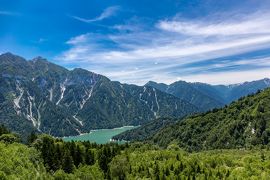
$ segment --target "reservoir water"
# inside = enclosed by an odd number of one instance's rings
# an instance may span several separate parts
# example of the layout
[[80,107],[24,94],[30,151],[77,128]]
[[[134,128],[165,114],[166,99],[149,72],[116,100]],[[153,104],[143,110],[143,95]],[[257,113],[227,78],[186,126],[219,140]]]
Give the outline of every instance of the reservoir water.
[[128,130],[133,129],[139,126],[123,126],[123,127],[111,129],[105,129],[95,130],[91,130],[90,133],[80,134],[82,135],[74,136],[64,137],[63,140],[66,141],[86,141],[95,142],[99,144],[104,144],[111,141],[112,137]]

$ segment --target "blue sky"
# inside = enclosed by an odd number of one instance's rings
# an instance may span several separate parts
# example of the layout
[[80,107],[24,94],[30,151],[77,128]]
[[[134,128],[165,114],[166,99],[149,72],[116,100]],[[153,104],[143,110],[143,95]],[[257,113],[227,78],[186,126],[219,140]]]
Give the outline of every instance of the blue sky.
[[72,0],[68,1],[54,0],[39,1],[33,0],[0,0],[0,53],[9,52],[31,59],[37,56],[42,56],[55,63],[71,69],[77,67],[85,68],[91,71],[105,75],[113,80],[141,85],[150,80],[167,83],[171,83],[178,80],[184,80],[194,82],[204,82],[212,84],[230,84],[270,77],[270,1],[266,0],[177,0],[90,0]]

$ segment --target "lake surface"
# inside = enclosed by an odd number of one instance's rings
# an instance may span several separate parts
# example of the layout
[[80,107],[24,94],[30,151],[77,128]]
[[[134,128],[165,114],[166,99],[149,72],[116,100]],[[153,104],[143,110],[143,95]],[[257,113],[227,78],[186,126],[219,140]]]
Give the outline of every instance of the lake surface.
[[105,129],[95,130],[91,130],[90,133],[87,133],[76,136],[64,137],[63,140],[66,141],[88,141],[95,142],[99,144],[104,144],[108,142],[112,139],[112,137],[128,130],[133,129],[139,126],[123,126],[125,127],[110,129]]

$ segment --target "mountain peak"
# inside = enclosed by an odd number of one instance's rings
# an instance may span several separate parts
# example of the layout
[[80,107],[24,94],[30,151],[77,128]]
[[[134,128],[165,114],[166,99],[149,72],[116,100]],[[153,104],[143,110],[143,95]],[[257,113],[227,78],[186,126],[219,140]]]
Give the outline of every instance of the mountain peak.
[[162,86],[166,86],[168,85],[164,83],[160,83],[153,81],[149,81],[144,85],[147,86],[151,86],[158,85]]
[[16,55],[11,53],[12,52],[7,52],[2,54],[1,53],[0,57],[5,58],[12,59],[17,58],[24,59],[21,57]]
[[27,61],[23,58],[19,56],[13,54],[9,52],[5,53],[4,53],[0,55],[1,62],[0,63],[3,64],[3,63],[6,64],[26,64]]
[[96,73],[82,68],[75,68],[71,71],[74,73],[87,75],[91,74],[92,75],[100,75]]
[[159,84],[157,82],[153,81],[148,81],[145,85],[145,86],[153,84]]
[[189,85],[191,84],[187,82],[182,80],[177,80],[179,81],[174,82],[171,84],[169,85]]
[[33,58],[33,61],[42,60],[47,60],[41,56],[36,56],[38,57]]
[[47,59],[40,56],[38,56],[36,57],[31,60],[33,63],[40,62],[45,63],[49,63],[49,61]]
[[82,68],[74,68],[72,71],[72,72],[82,74],[87,74],[91,73],[92,75],[93,72],[87,70]]
[[16,56],[10,52],[7,52],[0,55],[1,56]]

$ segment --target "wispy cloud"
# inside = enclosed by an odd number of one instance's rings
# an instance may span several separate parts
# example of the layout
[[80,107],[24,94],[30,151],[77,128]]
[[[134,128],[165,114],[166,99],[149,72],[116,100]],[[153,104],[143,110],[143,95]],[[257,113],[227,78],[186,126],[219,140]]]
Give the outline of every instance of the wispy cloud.
[[230,35],[234,35],[265,34],[263,33],[270,34],[270,20],[269,22],[270,13],[260,12],[251,15],[247,15],[243,17],[234,17],[226,19],[221,21],[220,19],[206,20],[206,19],[194,21],[178,20],[162,20],[157,24],[158,28],[168,31],[172,32],[176,32],[181,34],[192,35],[198,35],[213,36],[222,35],[226,36]]
[[0,15],[9,16],[17,16],[22,15],[20,13],[9,11],[0,11]]
[[116,13],[120,8],[119,6],[113,6],[106,8],[100,15],[94,18],[90,19],[88,19],[76,16],[69,16],[75,19],[86,23],[90,23],[94,22],[101,21],[115,15]]
[[74,45],[81,44],[87,42],[88,38],[88,34],[89,36],[88,32],[87,34],[83,34],[72,38],[66,42],[67,44]]
[[[67,42],[71,47],[56,58],[66,63],[74,63],[84,67],[88,67],[88,69],[108,76],[112,79],[130,83],[143,84],[149,80],[153,80],[166,83],[182,79],[186,79],[192,81],[196,79],[198,72],[203,77],[211,76],[213,79],[209,78],[209,81],[205,78],[203,82],[208,82],[215,83],[214,78],[218,82],[220,82],[218,77],[237,69],[232,67],[238,66],[238,70],[244,74],[248,73],[247,67],[266,68],[270,56],[262,58],[256,57],[251,57],[240,61],[233,58],[226,62],[214,63],[210,63],[210,59],[216,59],[243,54],[267,48],[270,48],[270,14],[265,12],[261,12],[249,15],[241,15],[237,14],[233,20],[229,20],[220,18],[188,20],[183,20],[176,18],[159,20],[152,26],[147,28],[133,27],[132,24],[115,25],[113,28],[120,31],[107,34],[98,34],[88,33],[73,37]],[[210,64],[205,67],[195,66],[191,63],[202,62],[208,60]],[[266,71],[260,72],[260,76],[270,76]],[[233,78],[228,78],[228,81],[235,83]],[[256,66],[256,62],[262,62],[260,66]],[[220,75],[215,77],[215,73]]]

